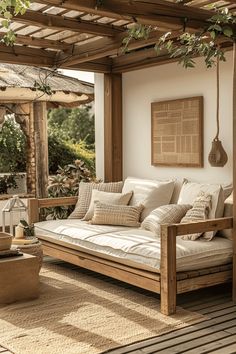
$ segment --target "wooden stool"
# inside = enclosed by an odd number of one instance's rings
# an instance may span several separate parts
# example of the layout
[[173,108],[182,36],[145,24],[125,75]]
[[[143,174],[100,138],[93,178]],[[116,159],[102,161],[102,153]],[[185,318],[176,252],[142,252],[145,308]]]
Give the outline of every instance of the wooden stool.
[[38,266],[39,268],[38,258],[31,255],[25,254],[21,256],[5,258],[0,259],[0,304],[8,304],[16,301],[23,300],[29,300],[37,298],[39,295],[39,275]]

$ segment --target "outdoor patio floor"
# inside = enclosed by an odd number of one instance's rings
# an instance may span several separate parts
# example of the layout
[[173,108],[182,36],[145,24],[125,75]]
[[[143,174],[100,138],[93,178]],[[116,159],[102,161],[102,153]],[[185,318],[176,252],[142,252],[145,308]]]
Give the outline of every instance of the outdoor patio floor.
[[231,300],[231,285],[221,285],[219,286],[210,288],[178,296],[177,304],[187,310],[196,312],[204,315],[207,319],[195,325],[189,326],[183,329],[176,330],[169,333],[157,336],[140,342],[107,352],[110,354],[149,354],[154,353],[171,354],[178,353],[199,354],[208,353],[223,354],[236,353],[236,305]]
[[[199,313],[205,316],[205,320],[196,324],[145,340],[105,352],[111,354],[145,354],[158,353],[169,354],[180,353],[197,354],[208,353],[223,354],[236,353],[236,306],[231,299],[231,284],[221,285],[181,295],[177,297],[177,305],[187,310]],[[109,279],[109,282],[116,283],[120,286],[128,287],[132,286],[98,274],[98,277]],[[12,352],[5,348],[0,346],[0,354],[10,354]],[[64,262],[65,268],[74,268],[74,266]],[[136,291],[145,292],[143,289],[136,288]]]

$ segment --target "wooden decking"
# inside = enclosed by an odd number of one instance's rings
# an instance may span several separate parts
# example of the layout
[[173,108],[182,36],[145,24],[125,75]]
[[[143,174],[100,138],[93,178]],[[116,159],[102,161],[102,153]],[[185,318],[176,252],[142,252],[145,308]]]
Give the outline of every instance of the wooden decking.
[[179,296],[177,305],[189,310],[198,312],[206,316],[206,320],[200,323],[162,335],[113,350],[106,353],[113,354],[152,354],[156,353],[161,354],[173,354],[177,353],[196,354],[210,353],[221,354],[225,354],[236,353],[236,305],[231,300],[230,285],[221,285],[221,286],[195,292]]

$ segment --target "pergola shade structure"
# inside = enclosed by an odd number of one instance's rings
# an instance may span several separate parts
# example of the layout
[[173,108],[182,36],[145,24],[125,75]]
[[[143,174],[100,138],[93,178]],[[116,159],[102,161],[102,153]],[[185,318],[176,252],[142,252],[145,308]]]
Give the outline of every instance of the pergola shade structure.
[[[129,71],[166,63],[178,59],[172,59],[164,52],[157,55],[153,47],[159,37],[168,31],[172,32],[172,39],[176,38],[185,30],[194,32],[209,26],[208,20],[215,12],[211,11],[209,5],[214,4],[216,8],[221,9],[228,7],[232,12],[236,11],[235,1],[195,0],[183,0],[182,4],[172,0],[105,0],[101,1],[93,0],[42,0],[38,2],[32,2],[30,8],[24,15],[15,17],[11,26],[17,35],[15,44],[12,48],[0,43],[0,62],[50,67],[76,69],[104,73],[104,114],[105,136],[104,162],[105,180],[122,180],[122,73]],[[147,40],[131,40],[129,47],[129,52],[125,54],[122,48],[122,41],[127,35],[127,29],[136,23],[140,23],[154,26]],[[233,297],[236,301],[236,204],[234,210],[234,276]],[[234,162],[236,158],[236,102],[234,102],[234,124],[233,128],[234,142]],[[230,39],[222,38],[221,46],[229,49],[233,46]],[[236,185],[236,163],[234,163],[233,171],[234,181],[234,187]],[[3,27],[0,31],[0,35],[5,36]],[[234,198],[236,199],[236,186],[234,191]],[[236,56],[234,66],[236,71]],[[236,92],[232,95],[236,98]]]
[[[27,148],[26,157],[27,193],[34,196],[43,197],[47,196],[48,174],[48,152],[47,129],[47,108],[54,108],[59,106],[70,107],[78,107],[79,105],[88,103],[94,100],[94,91],[93,84],[83,82],[77,79],[60,74],[50,69],[44,69],[36,67],[12,64],[0,64],[0,106],[1,110],[0,123],[2,125],[4,121],[4,113],[15,113],[15,119],[20,125],[25,135]],[[39,90],[35,87],[35,83],[50,85],[50,92],[47,94]]]

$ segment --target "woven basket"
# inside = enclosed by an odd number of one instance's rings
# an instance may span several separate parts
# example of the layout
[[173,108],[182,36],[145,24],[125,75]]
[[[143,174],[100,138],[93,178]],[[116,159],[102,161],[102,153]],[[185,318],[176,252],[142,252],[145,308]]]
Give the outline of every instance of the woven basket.
[[28,254],[32,255],[37,257],[39,261],[39,272],[42,266],[43,258],[43,253],[42,246],[41,242],[38,242],[38,243],[27,245],[18,246],[17,248],[22,252]]

